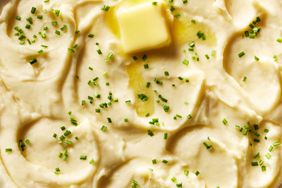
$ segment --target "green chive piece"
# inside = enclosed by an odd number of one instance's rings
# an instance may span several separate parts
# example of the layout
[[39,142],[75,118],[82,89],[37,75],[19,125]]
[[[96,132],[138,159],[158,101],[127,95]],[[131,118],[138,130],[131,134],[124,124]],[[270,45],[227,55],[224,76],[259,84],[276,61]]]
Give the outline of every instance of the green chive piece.
[[34,7],[32,7],[31,12],[31,14],[35,14],[36,10],[36,8]]
[[245,52],[243,51],[239,53],[238,56],[240,58],[244,56],[245,54]]

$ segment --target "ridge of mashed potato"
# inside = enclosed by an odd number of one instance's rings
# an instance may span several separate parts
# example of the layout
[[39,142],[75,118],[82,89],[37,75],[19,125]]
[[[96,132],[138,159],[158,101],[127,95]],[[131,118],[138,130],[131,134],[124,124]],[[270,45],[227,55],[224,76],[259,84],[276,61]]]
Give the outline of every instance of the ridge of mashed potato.
[[124,0],[1,0],[0,5],[0,188],[189,188],[280,188],[282,184],[281,142],[282,108],[281,92],[282,60],[282,2],[278,0]]

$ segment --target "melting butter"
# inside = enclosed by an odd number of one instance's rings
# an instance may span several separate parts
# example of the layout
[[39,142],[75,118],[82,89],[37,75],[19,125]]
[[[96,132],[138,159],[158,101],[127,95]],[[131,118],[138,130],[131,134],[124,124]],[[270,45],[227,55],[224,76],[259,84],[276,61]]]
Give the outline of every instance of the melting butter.
[[[174,19],[171,30],[172,30],[173,39],[176,44],[183,44],[194,41],[198,43],[204,44],[209,46],[213,46],[216,45],[216,37],[214,33],[207,25],[203,23],[197,22],[185,15],[181,14],[181,16]],[[197,35],[199,31],[204,33],[206,39],[204,40],[200,39]]]
[[[135,62],[128,66],[127,71],[129,78],[129,87],[134,91],[135,101],[134,105],[136,112],[139,116],[145,116],[148,114],[153,114],[154,112],[154,93],[152,89],[151,88],[147,88],[146,85],[147,84],[143,77],[140,68],[141,70],[142,64],[139,62]],[[148,100],[146,101],[142,101],[138,98],[138,94],[143,94],[147,96],[148,98]]]

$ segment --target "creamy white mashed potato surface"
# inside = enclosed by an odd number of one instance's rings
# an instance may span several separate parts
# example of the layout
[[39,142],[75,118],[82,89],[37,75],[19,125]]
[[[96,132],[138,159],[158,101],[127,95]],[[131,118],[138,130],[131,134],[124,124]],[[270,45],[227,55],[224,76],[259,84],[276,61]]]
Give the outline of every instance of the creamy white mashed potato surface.
[[282,104],[281,91],[282,61],[282,0],[96,0],[0,0],[0,188],[205,188],[282,188],[281,147]]

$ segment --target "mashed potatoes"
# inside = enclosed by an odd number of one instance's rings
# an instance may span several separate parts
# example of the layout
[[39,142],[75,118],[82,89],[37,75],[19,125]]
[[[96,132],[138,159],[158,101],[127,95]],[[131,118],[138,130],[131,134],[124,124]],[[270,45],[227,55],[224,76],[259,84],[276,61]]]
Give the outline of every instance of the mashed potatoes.
[[174,188],[277,188],[281,186],[281,135],[282,113],[281,93],[282,41],[282,4],[279,0],[164,0],[12,0],[0,1],[0,188]]

